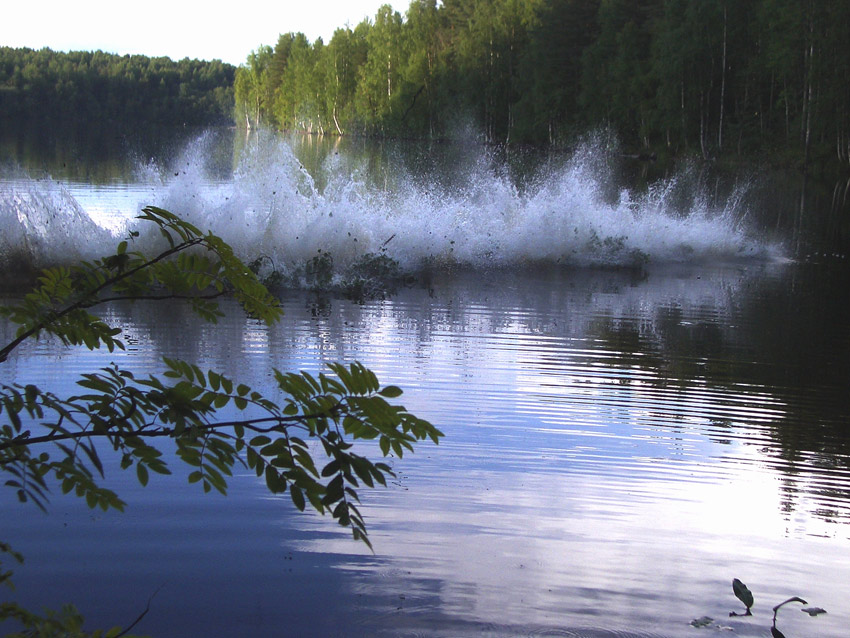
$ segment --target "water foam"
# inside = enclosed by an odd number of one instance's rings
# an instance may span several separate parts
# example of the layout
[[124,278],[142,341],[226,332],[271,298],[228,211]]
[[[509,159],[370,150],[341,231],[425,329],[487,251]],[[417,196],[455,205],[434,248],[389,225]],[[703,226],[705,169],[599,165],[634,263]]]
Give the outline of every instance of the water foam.
[[[660,182],[639,196],[624,188],[613,200],[606,191],[613,178],[599,146],[589,142],[562,165],[541,170],[519,185],[486,153],[463,170],[463,178],[446,187],[437,177],[397,173],[385,184],[377,185],[362,164],[334,153],[323,164],[320,175],[312,175],[301,164],[290,146],[278,137],[267,135],[247,144],[230,179],[215,179],[210,176],[210,143],[203,135],[168,167],[148,163],[140,166],[138,179],[146,193],[138,205],[156,204],[224,237],[246,261],[264,255],[281,270],[293,270],[320,253],[330,255],[341,270],[367,254],[385,253],[410,271],[427,266],[514,267],[543,262],[583,266],[631,266],[648,262],[691,263],[773,258],[777,249],[753,237],[742,222],[745,216],[739,192],[715,207],[697,193],[683,206],[676,198],[678,178]],[[6,182],[0,212],[3,231],[2,255],[18,254],[23,249],[37,262],[59,260],[90,251],[108,253],[116,237],[101,231],[61,186],[49,180]]]

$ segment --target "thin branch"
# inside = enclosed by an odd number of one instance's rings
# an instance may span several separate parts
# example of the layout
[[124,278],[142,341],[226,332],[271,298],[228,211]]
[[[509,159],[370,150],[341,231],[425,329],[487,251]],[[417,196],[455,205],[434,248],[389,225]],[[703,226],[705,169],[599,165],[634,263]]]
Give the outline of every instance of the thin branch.
[[137,625],[145,616],[150,610],[150,606],[153,599],[158,593],[164,585],[160,585],[149,598],[147,602],[145,610],[126,628],[115,636],[115,638],[119,638],[125,635]]
[[791,602],[798,602],[802,604],[808,604],[806,600],[796,596],[792,597],[773,607],[773,620],[774,628],[776,623],[778,610],[783,606]]
[[[58,435],[55,430],[48,434],[34,437],[29,437],[21,435],[0,443],[0,452],[22,445],[31,446],[36,444],[56,442],[70,440],[90,439],[98,437],[112,437],[119,440],[142,436],[150,438],[172,436],[175,428],[165,427],[155,430],[145,430],[146,426],[131,431],[111,430],[96,432],[85,430],[77,432],[65,432]],[[311,419],[328,417],[339,411],[342,400],[324,412],[303,415],[287,416],[276,416],[235,421],[212,422],[206,425],[195,425],[191,427],[200,432],[212,431],[224,428],[240,426],[259,434],[275,432],[290,425],[297,425],[308,429],[304,422]],[[273,423],[274,425],[263,427],[264,423]]]
[[121,281],[130,277],[136,273],[157,263],[181,251],[204,242],[204,237],[198,237],[174,246],[134,268],[120,273],[108,279],[98,286],[84,293],[83,297],[64,309],[52,314],[49,321],[43,321],[21,334],[0,350],[0,362],[5,361],[10,353],[25,340],[47,328],[47,326],[73,311],[92,307],[105,301],[95,297],[99,292]]
[[122,296],[106,297],[99,300],[97,304],[116,301],[158,301],[175,299],[180,300],[191,300],[195,299],[206,300],[211,300],[228,294],[227,289],[222,291],[205,295],[175,294],[153,295],[138,296],[132,295]]

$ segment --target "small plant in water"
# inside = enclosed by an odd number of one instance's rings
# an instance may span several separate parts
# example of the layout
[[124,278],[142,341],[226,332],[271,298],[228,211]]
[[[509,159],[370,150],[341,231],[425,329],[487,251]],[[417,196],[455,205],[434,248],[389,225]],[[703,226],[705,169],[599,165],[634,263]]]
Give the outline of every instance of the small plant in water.
[[649,254],[638,248],[627,249],[628,235],[607,236],[602,239],[596,231],[592,229],[590,237],[585,247],[592,253],[613,265],[641,269],[651,260]]
[[314,289],[329,289],[333,278],[333,268],[334,262],[331,253],[327,252],[323,252],[319,249],[318,254],[311,259],[307,264],[305,271],[305,275],[308,286]]
[[388,256],[383,250],[379,253],[366,253],[340,273],[337,269],[332,253],[319,249],[317,254],[302,264],[292,263],[288,267],[279,269],[273,258],[264,254],[246,265],[266,287],[277,289],[286,288],[306,288],[315,292],[326,293],[339,293],[350,299],[361,302],[366,299],[384,298],[395,293],[398,286],[402,283],[406,285],[416,281],[413,276],[403,272],[398,261]]
[[[744,617],[753,615],[751,610],[754,604],[754,596],[748,587],[736,577],[732,582],[733,593],[746,607],[746,613],[739,613],[734,611],[729,613],[729,617]],[[799,597],[794,596],[773,607],[773,620],[771,628],[771,635],[775,638],[787,638],[776,626],[778,610],[787,603],[798,602],[804,605],[808,605],[807,601]],[[710,627],[718,629],[727,629],[732,630],[732,628],[719,625],[710,616],[704,616],[693,620],[689,623],[692,627],[699,628]],[[819,607],[806,607],[801,610],[811,616],[824,615],[827,611]]]
[[247,264],[249,268],[267,288],[274,288],[283,286],[286,282],[284,274],[279,271],[272,257],[262,254],[254,260]]
[[751,608],[754,603],[754,597],[752,593],[744,583],[735,577],[732,584],[734,594],[746,607],[746,612],[743,614],[739,614],[735,612],[730,612],[730,616],[740,616],[738,615],[748,616],[752,615]]
[[382,298],[387,294],[395,293],[396,284],[404,278],[398,262],[382,252],[383,253],[368,253],[364,255],[347,270],[342,284],[343,292],[348,298],[360,301],[371,298]]

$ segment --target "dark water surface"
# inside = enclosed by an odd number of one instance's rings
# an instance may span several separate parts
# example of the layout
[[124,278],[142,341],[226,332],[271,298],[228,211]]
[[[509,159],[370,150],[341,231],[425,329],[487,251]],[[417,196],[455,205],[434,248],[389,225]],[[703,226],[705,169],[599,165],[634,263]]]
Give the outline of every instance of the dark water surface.
[[[36,608],[75,602],[92,628],[131,623],[153,598],[137,632],[157,636],[567,636],[573,638],[685,638],[731,628],[739,636],[770,636],[773,605],[796,595],[829,612],[812,618],[793,604],[781,608],[777,625],[788,638],[846,638],[850,620],[850,275],[843,249],[846,222],[829,211],[816,219],[780,188],[760,206],[748,179],[721,189],[697,171],[670,176],[642,191],[623,191],[593,144],[537,173],[469,148],[447,147],[449,169],[439,169],[432,147],[403,157],[391,150],[297,147],[253,139],[237,144],[220,133],[196,140],[169,159],[114,154],[105,162],[78,162],[64,148],[47,158],[2,148],[5,158],[23,165],[0,174],[0,269],[8,280],[20,261],[36,265],[108,253],[143,204],[162,205],[222,234],[247,260],[262,255],[289,275],[321,249],[342,265],[382,250],[412,272],[411,284],[384,299],[355,302],[325,292],[283,292],[285,318],[271,329],[244,318],[232,303],[218,326],[199,325],[185,307],[110,305],[104,317],[125,329],[127,353],[93,353],[47,341],[25,345],[0,366],[0,382],[32,383],[68,394],[79,374],[115,361],[139,374],[162,371],[161,356],[180,357],[268,389],[271,369],[320,371],[324,362],[361,360],[385,382],[403,387],[405,405],[446,432],[443,442],[391,462],[399,477],[388,488],[362,494],[374,555],[325,517],[297,513],[287,498],[273,498],[251,472],[235,476],[226,499],[186,484],[183,468],[141,489],[130,474],[108,471],[108,482],[129,505],[125,513],[90,511],[80,500],[53,494],[49,514],[17,503],[13,490],[0,491],[0,538],[27,557],[15,573],[16,591],[3,594]],[[756,594],[753,618],[728,617],[743,607],[731,593],[735,576]],[[13,327],[0,322],[0,343],[12,339]],[[708,629],[689,626],[704,615],[715,619]]]
[[[124,514],[89,511],[81,501],[54,496],[49,516],[16,503],[12,491],[2,493],[2,536],[28,558],[16,575],[19,599],[38,605],[75,601],[94,627],[130,622],[158,591],[139,631],[161,636],[295,635],[300,636],[694,636],[691,620],[707,615],[742,635],[766,636],[774,605],[795,594],[830,612],[814,619],[787,605],[778,625],[788,637],[843,637],[850,622],[850,435],[847,428],[850,325],[841,292],[847,289],[847,274],[813,267],[752,265],[720,268],[664,268],[638,276],[624,272],[552,270],[441,275],[386,300],[359,304],[309,293],[286,294],[284,323],[269,329],[244,319],[234,307],[218,327],[196,326],[187,312],[165,313],[143,306],[111,306],[106,317],[126,329],[130,350],[120,356],[67,350],[56,344],[30,345],[4,365],[3,380],[18,378],[62,390],[76,374],[113,360],[138,371],[161,370],[160,354],[182,357],[267,387],[269,368],[319,370],[323,361],[362,360],[383,379],[404,387],[407,407],[439,425],[446,440],[393,464],[400,477],[387,488],[366,495],[364,506],[375,549],[374,556],[324,518],[295,513],[288,500],[268,497],[261,480],[247,474],[234,478],[229,497],[205,496],[178,477],[155,478],[146,490],[116,471],[109,478],[130,505]],[[737,576],[756,593],[755,618],[727,618],[739,605],[729,586]]]

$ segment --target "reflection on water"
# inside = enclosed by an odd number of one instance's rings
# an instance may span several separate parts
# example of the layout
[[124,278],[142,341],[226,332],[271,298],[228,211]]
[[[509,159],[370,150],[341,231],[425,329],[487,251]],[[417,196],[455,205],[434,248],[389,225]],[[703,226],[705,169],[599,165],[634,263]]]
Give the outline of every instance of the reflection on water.
[[[29,379],[55,388],[85,369],[114,360],[141,370],[159,369],[159,355],[179,356],[265,386],[270,368],[319,370],[323,361],[359,359],[405,391],[405,405],[446,432],[444,443],[393,463],[399,477],[389,488],[365,495],[364,508],[376,550],[373,556],[321,517],[295,514],[285,499],[270,498],[251,474],[236,477],[229,498],[205,497],[173,476],[143,490],[120,474],[111,477],[131,506],[124,515],[90,513],[82,504],[56,496],[49,517],[12,503],[13,495],[2,493],[2,536],[29,558],[16,576],[20,598],[46,605],[74,599],[95,624],[128,623],[161,586],[139,631],[165,636],[294,635],[663,637],[693,636],[690,620],[708,615],[742,635],[766,636],[773,605],[795,594],[830,612],[815,619],[783,607],[779,625],[787,637],[843,637],[850,620],[846,604],[850,590],[850,433],[847,429],[850,334],[846,304],[847,272],[810,267],[753,265],[721,268],[678,267],[645,272],[541,270],[433,275],[388,300],[357,303],[305,293],[287,294],[283,323],[268,329],[232,312],[217,327],[195,325],[186,309],[163,314],[143,306],[111,306],[105,314],[128,331],[129,352],[99,356],[38,343],[3,365],[2,379]],[[742,578],[756,594],[755,618],[727,618],[739,605],[730,591],[732,577]]]

